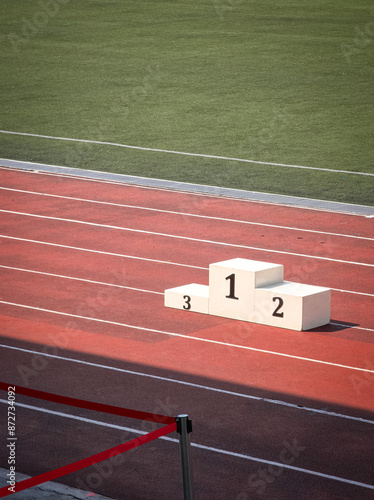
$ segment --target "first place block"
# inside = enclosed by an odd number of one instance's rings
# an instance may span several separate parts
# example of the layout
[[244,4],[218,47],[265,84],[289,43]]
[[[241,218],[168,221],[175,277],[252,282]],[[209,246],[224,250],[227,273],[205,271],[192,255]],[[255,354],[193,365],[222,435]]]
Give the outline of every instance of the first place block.
[[258,287],[277,284],[283,281],[283,265],[274,264],[270,263],[239,258],[228,260],[210,264],[209,269],[209,314],[245,321],[252,321],[255,313],[255,289]]
[[164,297],[164,306],[188,311],[209,314],[209,286],[193,283],[165,290]]

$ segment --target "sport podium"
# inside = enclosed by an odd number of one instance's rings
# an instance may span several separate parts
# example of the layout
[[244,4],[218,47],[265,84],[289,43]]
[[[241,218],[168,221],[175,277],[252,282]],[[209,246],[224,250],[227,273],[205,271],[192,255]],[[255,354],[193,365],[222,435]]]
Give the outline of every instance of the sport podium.
[[331,290],[323,287],[284,281],[284,269],[282,265],[239,258],[209,264],[209,286],[193,283],[165,290],[164,297],[165,306],[182,310],[208,314],[244,321],[301,331],[315,328],[329,323],[331,311]]

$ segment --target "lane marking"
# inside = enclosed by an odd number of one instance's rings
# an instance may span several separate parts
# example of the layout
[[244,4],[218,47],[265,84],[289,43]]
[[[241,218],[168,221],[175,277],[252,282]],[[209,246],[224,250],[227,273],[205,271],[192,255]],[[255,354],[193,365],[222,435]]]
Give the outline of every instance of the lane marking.
[[144,261],[151,262],[159,264],[164,264],[184,267],[198,269],[203,270],[207,270],[208,268],[167,261],[135,256],[124,254],[120,254],[116,253],[97,250],[89,249],[60,244],[46,242],[23,238],[4,235],[0,235],[0,238],[2,238],[38,244],[57,247],[99,254],[132,259]]
[[105,286],[114,287],[122,289],[126,289],[136,291],[153,294],[164,295],[164,293],[150,290],[143,289],[121,285],[91,280],[63,275],[61,275],[39,271],[8,266],[4,265],[0,265],[0,268],[4,268],[6,269],[37,274],[53,277],[72,280],[86,283],[97,284],[101,286]]
[[[233,452],[218,448],[202,445],[194,442],[190,442],[190,446],[202,450],[247,460],[274,466],[332,480],[343,483],[374,490],[374,486],[372,485],[315,471],[299,467],[286,464],[282,462],[277,462],[256,457],[241,453]],[[14,404],[19,407],[48,414],[64,418],[75,420],[86,423],[123,431],[134,434],[144,435],[148,432],[108,423],[96,420],[65,413],[17,402]],[[159,439],[178,444],[180,440],[162,435]],[[9,404],[6,400],[0,399],[0,403],[5,404]]]
[[[170,265],[180,266],[190,268],[204,270],[209,270],[209,268],[167,261],[156,260],[147,258],[115,253],[76,247],[54,243],[44,242],[40,241],[16,237],[12,237],[4,235],[0,235],[0,238],[4,238],[9,239],[44,245],[70,249],[74,250],[94,253],[113,256],[132,259],[141,260],[163,264]],[[374,296],[373,294],[362,292],[349,291],[345,290],[331,288],[331,290],[342,292],[362,295],[372,297]]]
[[364,172],[360,172],[340,170],[335,170],[317,167],[312,167],[281,163],[277,163],[260,161],[230,157],[185,152],[170,150],[143,147],[103,141],[98,141],[82,139],[70,138],[37,134],[0,130],[0,133],[7,134],[32,137],[66,141],[71,142],[85,143],[118,147],[138,150],[164,153],[206,158],[227,160],[228,161],[235,161],[256,164],[283,167],[302,169],[321,171],[332,173],[341,173],[368,176],[374,176],[374,174]]
[[52,358],[61,361],[65,361],[101,369],[137,376],[190,387],[209,391],[240,398],[248,399],[275,405],[288,407],[296,410],[305,411],[323,415],[351,420],[363,423],[374,424],[374,420],[370,420],[362,418],[338,413],[322,409],[317,409],[277,400],[250,395],[203,385],[171,378],[115,367],[62,356],[3,344],[0,344],[0,348],[8,349],[44,357]]
[[374,241],[374,238],[337,233],[300,228],[263,223],[257,222],[226,218],[210,216],[205,215],[174,211],[134,205],[123,204],[111,202],[92,200],[81,198],[45,193],[24,190],[4,187],[0,187],[0,189],[5,190],[19,192],[29,194],[77,201],[118,207],[135,209],[158,212],[186,217],[190,217],[234,223],[251,225],[281,229],[325,235],[340,237],[352,238],[362,240]]
[[353,294],[366,296],[370,297],[374,297],[374,294],[367,293],[363,292],[351,291],[340,289],[332,288],[330,289],[339,292]]
[[[160,292],[132,287],[103,282],[96,281],[87,279],[74,277],[63,275],[34,270],[15,267],[0,264],[0,268],[2,268],[16,271],[33,273],[48,276],[55,277],[63,279],[67,279],[95,284],[112,287],[116,287],[126,289],[148,293],[155,294],[164,295],[164,292]],[[374,294],[371,294],[363,292],[359,292],[344,290],[340,289],[330,288],[331,290],[343,293],[353,294],[371,297],[374,297]],[[336,322],[331,324],[337,324]]]
[[0,300],[0,303],[10,306],[33,310],[64,316],[65,316],[107,324],[164,335],[179,338],[202,342],[228,347],[256,352],[293,359],[346,369],[362,372],[370,373],[374,373],[374,370],[364,368],[356,367],[300,356],[246,346],[209,339],[173,332],[171,332],[118,322],[89,317],[42,308],[39,307],[16,303]]
[[221,246],[246,249],[262,252],[265,252],[311,258],[321,260],[368,267],[374,267],[374,264],[350,261],[306,254],[256,247],[246,245],[229,243],[190,237],[157,232],[110,225],[63,218],[12,211],[0,209],[0,212],[23,216],[43,219],[64,222],[86,225],[94,227],[104,228],[124,231],[169,238]]
[[357,326],[351,326],[346,324],[348,323],[331,322],[329,323],[336,326],[340,326],[345,328],[346,330],[349,326],[349,328],[357,329],[370,332],[374,332],[374,329],[361,327]]

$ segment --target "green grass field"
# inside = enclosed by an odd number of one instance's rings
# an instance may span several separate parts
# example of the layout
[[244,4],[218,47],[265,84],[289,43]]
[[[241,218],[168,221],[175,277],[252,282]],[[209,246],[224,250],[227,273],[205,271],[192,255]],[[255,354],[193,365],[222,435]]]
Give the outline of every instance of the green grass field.
[[313,3],[302,0],[106,0],[3,0],[1,21],[1,130],[118,143],[142,147],[330,169],[326,172],[131,149],[98,144],[86,144],[0,133],[0,157],[205,184],[370,205],[374,204],[374,177],[334,171],[374,173],[373,109],[374,53],[374,6],[363,0],[317,0]]

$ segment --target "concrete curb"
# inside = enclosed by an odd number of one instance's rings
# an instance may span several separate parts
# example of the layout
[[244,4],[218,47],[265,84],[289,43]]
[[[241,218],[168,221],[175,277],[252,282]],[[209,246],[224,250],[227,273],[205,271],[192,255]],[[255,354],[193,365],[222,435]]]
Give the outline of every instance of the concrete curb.
[[147,187],[173,190],[190,193],[201,194],[276,204],[326,211],[330,211],[348,214],[370,217],[374,217],[374,207],[329,201],[272,194],[203,185],[142,177],[81,169],[53,165],[49,165],[5,159],[0,159],[0,166],[8,167],[18,169],[47,172],[97,180],[137,185]]

